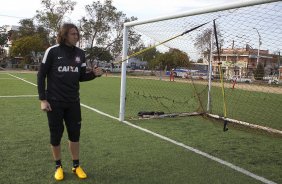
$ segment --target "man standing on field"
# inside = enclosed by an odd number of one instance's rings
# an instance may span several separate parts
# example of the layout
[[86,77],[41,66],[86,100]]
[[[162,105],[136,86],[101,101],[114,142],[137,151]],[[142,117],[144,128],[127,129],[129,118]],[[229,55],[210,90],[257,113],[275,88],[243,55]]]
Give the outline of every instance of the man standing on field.
[[[61,158],[61,148],[60,144],[65,125],[67,130],[69,142],[69,148],[73,162],[72,172],[76,174],[81,179],[87,178],[86,174],[79,164],[79,143],[81,124],[81,114],[79,92],[79,82],[92,80],[97,77],[101,76],[102,72],[100,68],[93,68],[91,72],[87,73],[86,68],[85,56],[84,51],[75,46],[79,39],[79,31],[75,25],[66,23],[62,25],[57,37],[57,42],[58,44],[48,48],[45,53],[38,74],[38,91],[41,104],[41,110],[47,112],[48,123],[50,132],[50,140],[51,148],[56,167],[55,175],[54,176],[56,180],[63,180],[64,175]],[[47,89],[45,83],[47,77]]]

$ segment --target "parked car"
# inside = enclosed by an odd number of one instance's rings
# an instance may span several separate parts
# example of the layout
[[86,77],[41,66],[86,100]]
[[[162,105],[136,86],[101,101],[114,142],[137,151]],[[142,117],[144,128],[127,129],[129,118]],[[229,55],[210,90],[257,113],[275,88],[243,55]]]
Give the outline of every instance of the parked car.
[[111,70],[112,70],[110,66],[105,66],[101,67],[102,71],[105,72],[111,72]]
[[269,76],[265,76],[264,75],[263,80],[267,81],[272,80],[277,80],[278,79],[278,75],[267,75]]
[[174,72],[174,76],[176,77],[185,78],[185,77],[189,71],[189,69],[185,68],[176,68],[171,70]]
[[[107,66],[101,67],[103,72],[110,72],[117,73],[121,72],[121,65],[115,65],[111,66],[113,65],[109,65]],[[129,66],[127,66],[126,69],[126,71],[132,71],[131,67]]]
[[247,83],[251,83],[252,81],[252,79],[242,76],[234,76],[229,80],[232,82],[237,81],[235,82]]
[[270,79],[268,82],[268,84],[274,84],[278,85],[279,84],[279,80],[277,79]]
[[[191,76],[195,75],[195,73],[199,70],[193,70],[181,67],[179,68],[177,68],[173,69],[174,75],[175,77],[184,78],[191,78]],[[167,75],[169,75],[169,71],[168,70]]]

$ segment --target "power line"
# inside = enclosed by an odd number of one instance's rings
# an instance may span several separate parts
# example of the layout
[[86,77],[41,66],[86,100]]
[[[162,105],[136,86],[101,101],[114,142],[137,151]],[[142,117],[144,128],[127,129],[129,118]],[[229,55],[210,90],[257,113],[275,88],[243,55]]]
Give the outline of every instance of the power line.
[[0,14],[1,17],[7,17],[11,18],[24,19],[29,19],[26,17],[21,17],[17,16],[9,15]]

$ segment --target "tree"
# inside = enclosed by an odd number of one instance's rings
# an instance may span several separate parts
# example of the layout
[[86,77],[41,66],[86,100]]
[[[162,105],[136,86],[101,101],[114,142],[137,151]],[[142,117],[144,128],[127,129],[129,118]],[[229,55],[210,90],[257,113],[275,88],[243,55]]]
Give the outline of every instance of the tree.
[[113,58],[109,51],[104,49],[105,48],[97,47],[96,46],[92,48],[87,48],[86,50],[87,56],[86,54],[86,59],[89,60],[103,61],[107,61],[108,62],[112,60]]
[[36,30],[35,26],[32,19],[23,19],[19,21],[20,25],[19,30],[18,32],[20,37],[29,36],[31,36],[35,34]]
[[199,58],[197,61],[197,63],[203,63],[203,58]]
[[170,49],[168,52],[161,54],[158,55],[157,58],[152,60],[153,61],[149,63],[149,68],[153,69],[157,68],[162,69],[162,70],[166,68],[169,70],[173,68],[180,67],[189,67],[190,61],[190,60],[189,56],[185,53],[177,49]]
[[[210,53],[210,48],[211,38],[213,31],[212,27],[204,30],[203,31],[201,34],[198,34],[195,40],[196,40],[194,45],[202,54],[204,58],[208,59],[208,57]],[[217,30],[218,40],[220,47],[223,44],[224,40],[220,38],[221,35],[219,30]],[[216,49],[216,45],[215,38],[213,44],[214,49]]]
[[7,37],[8,37],[7,33],[3,32],[0,32],[0,53],[1,59],[3,55],[4,56],[5,55],[5,51],[4,51],[3,47],[7,42]]
[[8,34],[6,33],[6,29],[3,25],[3,27],[0,27],[0,46],[3,46],[7,43],[8,39]]
[[26,62],[29,59],[27,59],[31,54],[32,53],[42,52],[49,46],[48,39],[48,33],[46,29],[45,29],[41,26],[36,27],[34,24],[32,19],[23,19],[21,20],[20,21],[20,25],[21,24],[18,31],[13,31],[12,35],[14,35],[11,50],[11,55],[14,56],[18,56],[20,55],[25,58]]
[[14,30],[9,30],[7,33],[7,37],[8,41],[15,40],[18,38],[18,32]]
[[[155,48],[157,47],[154,47],[141,54],[137,56],[136,57],[140,60],[142,61],[153,62],[154,59],[158,57],[157,56],[161,53]],[[133,50],[134,54],[135,53],[141,50],[149,48],[152,46],[150,45],[146,48],[145,47],[141,45],[139,49],[138,47],[138,50]]]
[[44,43],[45,47],[48,48],[50,46],[49,41],[49,37],[48,32],[45,28],[41,26],[37,26],[36,33],[37,34],[38,34],[40,38],[41,38]]
[[30,63],[31,62],[30,59],[32,52],[38,53],[36,52],[42,52],[46,49],[46,45],[44,44],[44,40],[42,40],[39,34],[36,34],[31,36],[26,36],[18,39],[13,42],[11,49],[11,56],[20,56],[24,57],[25,64],[26,63]]
[[264,74],[264,67],[263,63],[259,62],[261,63],[258,63],[257,67],[254,72],[254,78],[257,80],[263,80]]
[[32,36],[36,34],[39,34],[41,38],[45,41],[46,44],[48,44],[48,31],[44,28],[41,26],[36,26],[33,21],[33,19],[23,19],[18,23],[20,23],[19,30],[17,31],[13,31],[13,33],[12,33],[14,36],[12,38],[13,41],[18,39],[21,38],[28,36]]
[[38,10],[36,11],[36,15],[35,17],[39,24],[49,30],[50,42],[52,44],[56,43],[55,42],[56,35],[63,21],[64,17],[67,13],[71,13],[74,9],[74,7],[76,4],[76,2],[69,0],[59,0],[59,2],[52,2],[52,0],[42,0],[41,3],[43,6],[43,10]]
[[3,32],[4,33],[0,33],[0,46],[4,46],[7,42],[8,36],[8,34]]
[[[112,0],[105,0],[104,4],[99,1],[97,1],[85,6],[86,11],[87,15],[80,20],[80,26],[82,31],[82,35],[85,39],[89,41],[89,47],[92,48],[95,46],[102,48],[105,50],[109,50],[114,58],[118,56],[121,52],[122,48],[122,37],[123,23],[129,21],[138,20],[134,17],[127,18],[125,14],[115,8],[112,4]],[[129,43],[130,47],[129,49],[129,53],[141,45],[140,40],[140,36],[131,30],[129,32]]]

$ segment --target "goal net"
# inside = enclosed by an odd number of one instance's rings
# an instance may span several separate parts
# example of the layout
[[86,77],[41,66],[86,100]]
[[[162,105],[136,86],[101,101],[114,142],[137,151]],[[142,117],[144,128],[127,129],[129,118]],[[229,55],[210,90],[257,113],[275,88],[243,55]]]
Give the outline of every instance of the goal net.
[[[120,119],[125,119],[145,117],[166,117],[186,115],[208,114],[214,117],[222,117],[248,123],[256,124],[282,130],[281,120],[282,108],[282,98],[280,56],[280,52],[282,48],[282,1],[246,1],[245,2],[230,4],[219,7],[212,7],[202,10],[196,10],[172,16],[142,21],[131,22],[125,24],[123,58],[129,58],[123,64],[127,66],[126,74],[122,72]],[[145,47],[137,51],[126,39],[130,30],[140,34]],[[222,81],[219,79],[222,72]],[[217,45],[215,38],[217,36]]]

